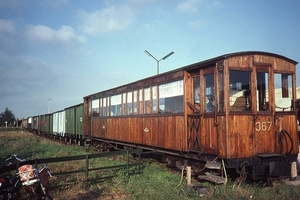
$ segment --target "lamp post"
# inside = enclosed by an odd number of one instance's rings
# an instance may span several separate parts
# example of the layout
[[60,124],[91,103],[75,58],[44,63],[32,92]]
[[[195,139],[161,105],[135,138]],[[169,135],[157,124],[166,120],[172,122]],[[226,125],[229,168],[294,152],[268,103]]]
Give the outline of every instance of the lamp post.
[[50,105],[51,99],[52,98],[48,99],[48,115],[50,112]]
[[159,74],[159,62],[162,60],[164,60],[173,54],[175,53],[173,51],[168,54],[162,58],[158,60],[150,53],[146,50],[144,52],[149,56],[156,60],[157,62],[157,74]]

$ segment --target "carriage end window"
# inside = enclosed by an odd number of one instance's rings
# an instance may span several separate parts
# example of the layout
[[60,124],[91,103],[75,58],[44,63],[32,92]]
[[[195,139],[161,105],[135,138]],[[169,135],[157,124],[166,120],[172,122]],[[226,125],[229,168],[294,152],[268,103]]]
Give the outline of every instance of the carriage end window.
[[251,94],[250,87],[251,81],[250,76],[251,78],[251,72],[247,71],[230,70],[230,78],[229,82],[230,92],[230,100],[229,98],[230,106],[230,111],[250,111],[251,109],[251,97],[250,99]]
[[268,111],[269,109],[269,97],[268,80],[268,73],[266,72],[257,72],[257,110],[260,111]]
[[293,95],[292,86],[292,76],[291,74],[287,74],[275,73],[274,78],[275,85],[274,83],[275,89],[275,110],[278,111],[291,111],[292,109],[292,97],[293,99],[292,93]]

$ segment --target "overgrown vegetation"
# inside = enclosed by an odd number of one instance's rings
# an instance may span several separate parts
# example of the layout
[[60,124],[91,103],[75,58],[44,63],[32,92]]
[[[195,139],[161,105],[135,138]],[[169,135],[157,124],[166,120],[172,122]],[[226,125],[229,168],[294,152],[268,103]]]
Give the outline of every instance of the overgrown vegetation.
[[[180,173],[173,173],[162,164],[154,161],[155,162],[145,162],[141,174],[135,175],[127,176],[124,169],[111,170],[108,172],[114,174],[113,178],[109,179],[104,179],[96,182],[92,182],[87,185],[83,182],[84,178],[83,173],[69,175],[64,177],[62,176],[53,177],[49,180],[51,184],[50,193],[53,199],[66,200],[95,199],[93,200],[102,199],[106,200],[111,199],[135,200],[170,199],[191,200],[200,198],[198,194],[195,190],[187,188],[185,180]],[[68,146],[36,136],[26,131],[19,129],[11,131],[1,129],[0,132],[0,143],[1,147],[0,156],[0,163],[2,166],[7,155],[16,154],[21,158],[29,159],[42,158],[49,158],[85,154],[95,152],[94,148],[87,149],[83,147],[75,146]],[[206,195],[201,199],[300,199],[300,186],[288,185],[280,181],[276,182],[273,187],[265,187],[263,183],[239,184],[230,181],[225,185],[217,185],[206,183],[201,183],[194,181],[194,184],[205,186],[207,191]],[[84,162],[78,161],[70,163],[51,163],[49,166],[52,172],[56,172],[65,170],[80,169],[84,164]],[[96,159],[90,162],[91,167],[98,167],[117,164],[124,161],[124,157],[120,156],[119,157]],[[98,171],[94,171],[93,175],[105,176],[104,172]]]

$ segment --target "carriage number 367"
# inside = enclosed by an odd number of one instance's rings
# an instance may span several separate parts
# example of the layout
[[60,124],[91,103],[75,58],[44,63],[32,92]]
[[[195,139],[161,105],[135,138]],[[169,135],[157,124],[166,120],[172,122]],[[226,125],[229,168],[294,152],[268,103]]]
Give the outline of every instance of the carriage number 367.
[[255,127],[256,131],[269,131],[271,129],[272,123],[271,121],[264,121],[262,122],[257,122],[255,123]]

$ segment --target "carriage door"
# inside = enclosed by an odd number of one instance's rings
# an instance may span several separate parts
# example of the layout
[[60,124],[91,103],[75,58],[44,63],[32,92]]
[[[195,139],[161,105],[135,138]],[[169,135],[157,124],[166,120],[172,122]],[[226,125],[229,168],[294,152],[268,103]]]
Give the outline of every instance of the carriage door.
[[200,126],[201,122],[200,121],[201,114],[200,105],[200,78],[201,77],[197,76],[193,78],[193,87],[192,85],[193,91],[192,89],[193,95],[193,102],[188,104],[191,111],[187,116],[187,120],[188,140],[188,150],[196,151],[200,151],[201,149],[201,138],[200,131],[201,133]]
[[217,138],[216,119],[216,115],[215,108],[216,110],[215,101],[215,74],[213,73],[214,68],[210,68],[204,72],[203,79],[204,90],[203,93],[204,94],[202,103],[203,111],[203,116],[201,120],[201,141],[202,149],[204,149],[206,153],[207,152],[213,154],[217,154]]
[[254,117],[254,123],[255,121],[254,128],[254,134],[255,154],[260,153],[274,153],[275,142],[274,127],[274,119],[270,111],[269,86],[269,78],[268,67],[261,67],[257,69],[256,78],[256,105],[257,113]]

